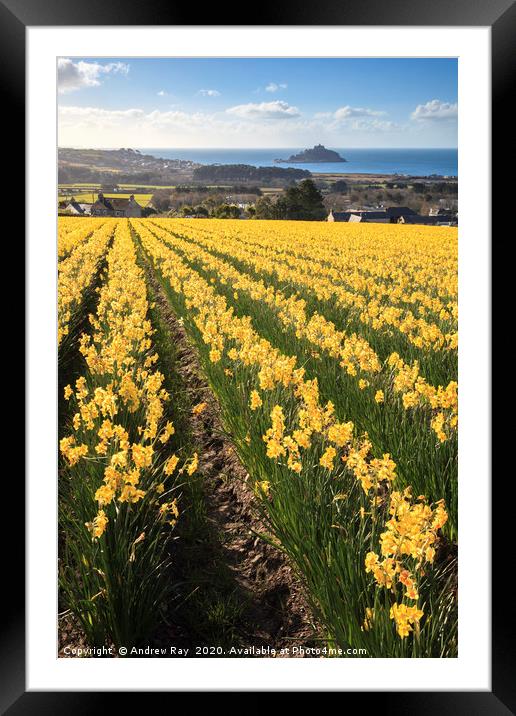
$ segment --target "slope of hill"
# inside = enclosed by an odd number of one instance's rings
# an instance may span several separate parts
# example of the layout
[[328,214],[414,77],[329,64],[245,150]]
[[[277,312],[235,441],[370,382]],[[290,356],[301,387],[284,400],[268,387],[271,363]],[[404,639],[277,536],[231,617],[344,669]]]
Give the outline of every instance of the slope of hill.
[[166,184],[191,179],[195,168],[200,165],[188,160],[163,159],[142,153],[138,150],[124,148],[115,150],[59,148],[58,153],[59,183],[63,183],[80,181],[99,182],[146,182],[160,184]]

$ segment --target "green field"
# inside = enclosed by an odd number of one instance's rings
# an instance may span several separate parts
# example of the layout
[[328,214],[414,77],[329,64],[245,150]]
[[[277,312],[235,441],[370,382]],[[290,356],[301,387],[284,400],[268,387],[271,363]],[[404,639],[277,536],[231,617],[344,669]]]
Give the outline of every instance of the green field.
[[[97,198],[97,193],[91,192],[87,192],[85,193],[75,193],[68,195],[61,195],[59,198],[60,201],[65,200],[70,200],[73,196],[78,203],[93,203]],[[147,206],[152,197],[152,193],[144,194],[142,193],[138,194],[134,194],[135,200],[143,207]],[[107,198],[129,198],[132,193],[109,193],[103,195]]]
[[[59,184],[59,189],[69,189],[70,191],[79,190],[84,187],[93,187],[99,191],[102,185],[100,183],[90,182],[76,182],[74,183],[63,183]],[[127,184],[119,183],[118,186],[124,189],[131,190],[139,188],[158,189],[165,189],[169,188],[171,189],[175,188],[175,185],[157,185],[153,184],[151,185],[139,183]]]

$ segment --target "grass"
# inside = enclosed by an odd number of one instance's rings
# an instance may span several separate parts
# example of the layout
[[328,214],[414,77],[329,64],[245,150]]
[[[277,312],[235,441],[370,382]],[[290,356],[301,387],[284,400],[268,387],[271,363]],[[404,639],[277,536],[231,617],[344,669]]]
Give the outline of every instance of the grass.
[[[78,203],[92,203],[98,199],[98,193],[88,192],[86,193],[71,193],[67,196],[59,195],[59,201],[70,201],[73,196]],[[149,203],[152,197],[152,193],[145,194],[142,193],[133,195],[137,203],[144,207]],[[129,198],[132,193],[104,193],[105,198]]]

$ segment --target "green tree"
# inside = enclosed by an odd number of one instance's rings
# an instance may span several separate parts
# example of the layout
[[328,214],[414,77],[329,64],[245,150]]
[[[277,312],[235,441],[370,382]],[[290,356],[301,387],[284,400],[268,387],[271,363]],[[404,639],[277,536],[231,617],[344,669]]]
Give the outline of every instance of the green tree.
[[215,218],[240,218],[240,210],[238,206],[232,205],[225,203],[226,204],[221,204],[215,208],[212,214]]
[[348,185],[346,181],[342,180],[338,180],[332,184],[330,188],[333,193],[339,193],[346,194],[348,191]]
[[150,202],[155,209],[159,212],[165,212],[171,209],[171,201],[170,190],[157,190],[153,195]]
[[324,206],[322,193],[317,188],[314,182],[309,179],[307,179],[300,182],[298,186],[302,217],[306,220],[322,220],[326,215],[326,210]]
[[290,186],[285,192],[274,201],[267,196],[261,197],[256,203],[256,219],[320,220],[326,217],[327,212],[324,206],[322,194],[311,179],[302,180],[299,184]]
[[255,207],[255,219],[272,219],[277,217],[274,214],[274,204],[269,196],[265,195],[260,197],[256,202]]

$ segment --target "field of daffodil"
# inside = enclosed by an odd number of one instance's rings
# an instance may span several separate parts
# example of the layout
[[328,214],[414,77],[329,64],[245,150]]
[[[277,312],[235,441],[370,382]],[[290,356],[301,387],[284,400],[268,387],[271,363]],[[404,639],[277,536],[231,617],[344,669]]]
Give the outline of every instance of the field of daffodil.
[[[175,398],[165,388],[151,320],[148,277],[150,271],[197,353],[209,385],[219,405],[225,429],[253,484],[255,507],[267,532],[262,536],[285,554],[304,588],[320,637],[329,645],[365,649],[369,657],[452,657],[457,655],[457,434],[458,412],[457,355],[457,232],[456,228],[313,222],[162,219],[59,219],[58,321],[60,352],[76,353],[75,371],[63,388],[60,445],[61,592],[92,645],[140,643],[155,627],[170,584],[169,546],[177,520],[189,520],[181,505],[181,487],[198,468],[199,459],[170,420]],[[89,313],[87,325],[78,318]]]

